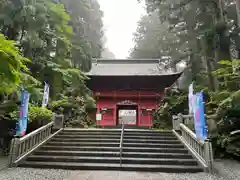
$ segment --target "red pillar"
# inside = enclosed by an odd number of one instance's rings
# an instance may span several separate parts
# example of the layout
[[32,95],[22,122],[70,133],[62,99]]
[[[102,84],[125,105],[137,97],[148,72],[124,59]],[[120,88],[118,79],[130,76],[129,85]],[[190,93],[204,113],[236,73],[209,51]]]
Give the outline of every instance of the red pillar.
[[150,113],[148,113],[148,126],[150,126]]
[[113,115],[115,117],[113,117],[115,125],[116,127],[117,123],[117,116],[116,118],[117,114],[116,112],[117,110],[116,98],[117,100],[116,96],[117,98],[116,93],[116,91],[114,91],[114,95],[113,99],[114,105],[113,112],[114,110]]
[[117,121],[116,116],[116,104],[113,108],[113,112],[114,110],[113,115],[113,125],[116,125],[117,124],[116,119]]
[[96,115],[100,113],[100,109],[97,103],[97,110],[95,116],[96,122],[96,126],[99,127],[100,127],[101,123],[101,121],[98,121],[96,117]]
[[141,119],[141,107],[139,103],[138,105],[138,120],[137,125],[140,126],[141,125],[141,121],[140,123]]

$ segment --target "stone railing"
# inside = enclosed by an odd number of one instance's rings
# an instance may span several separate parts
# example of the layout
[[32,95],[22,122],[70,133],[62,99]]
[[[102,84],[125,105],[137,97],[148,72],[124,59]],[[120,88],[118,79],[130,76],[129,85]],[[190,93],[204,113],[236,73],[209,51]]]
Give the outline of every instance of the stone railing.
[[53,117],[53,121],[44,126],[43,126],[32,132],[21,138],[17,137],[13,138],[11,142],[9,157],[9,167],[11,167],[16,166],[19,162],[25,158],[34,151],[58,133],[63,129],[63,115],[55,115],[54,113]]
[[173,117],[173,130],[174,134],[178,137],[179,141],[180,139],[192,154],[198,161],[201,166],[208,172],[212,172],[213,164],[213,154],[211,141],[209,139],[203,140],[198,139],[195,133],[186,126],[185,123],[189,124],[189,121],[193,121],[193,117],[190,115],[185,115],[179,114],[178,116]]

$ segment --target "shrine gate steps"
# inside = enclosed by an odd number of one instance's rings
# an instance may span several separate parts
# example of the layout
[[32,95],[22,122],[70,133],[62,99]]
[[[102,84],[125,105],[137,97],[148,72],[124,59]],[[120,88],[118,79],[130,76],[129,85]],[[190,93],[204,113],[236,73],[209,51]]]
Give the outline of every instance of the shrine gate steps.
[[18,165],[22,167],[41,168],[70,169],[75,170],[114,170],[137,171],[150,171],[161,172],[184,173],[190,173],[201,172],[204,170],[199,167],[197,162],[189,153],[182,143],[175,137],[171,131],[134,130],[125,130],[124,132],[122,158],[122,167],[120,164],[120,153],[119,146],[120,144],[121,130],[117,129],[86,130],[76,129],[69,129],[62,132],[54,137],[42,147],[26,158],[27,159]]

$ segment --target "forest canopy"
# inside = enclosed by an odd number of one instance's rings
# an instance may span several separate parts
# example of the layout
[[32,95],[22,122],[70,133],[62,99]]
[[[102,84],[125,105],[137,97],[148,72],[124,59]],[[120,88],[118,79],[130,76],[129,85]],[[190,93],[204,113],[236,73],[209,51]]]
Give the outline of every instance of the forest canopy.
[[[207,116],[212,118],[207,118],[210,137],[212,138],[215,151],[215,155],[240,157],[239,151],[240,147],[239,143],[240,137],[239,133],[232,132],[240,132],[240,126],[239,122],[240,118],[240,59],[239,55],[240,47],[240,40],[239,35],[240,29],[240,6],[233,0],[145,0],[147,15],[143,16],[138,23],[138,26],[133,38],[134,46],[130,52],[130,57],[137,58],[141,57],[148,58],[160,58],[165,68],[172,68],[173,71],[180,71],[178,64],[184,64],[185,68],[182,76],[177,85],[177,89],[170,89],[166,94],[155,115],[154,128],[172,128],[171,121],[172,115],[176,115],[179,113],[188,114],[188,99],[187,94],[189,84],[193,82],[195,91],[203,91],[205,96],[205,112]],[[191,126],[192,130],[195,129]]]
[[102,18],[103,13],[97,0],[30,0],[3,0],[0,4],[0,54],[1,58],[0,77],[1,82],[0,95],[0,102],[1,120],[17,119],[19,115],[19,109],[20,91],[23,87],[30,92],[30,114],[39,114],[39,117],[31,116],[31,120],[29,124],[35,120],[41,122],[39,119],[44,118],[49,119],[49,111],[40,108],[42,102],[44,81],[50,85],[50,100],[48,109],[58,113],[68,113],[70,119],[78,120],[79,126],[87,126],[92,123],[87,117],[87,112],[95,107],[95,102],[92,97],[91,91],[86,87],[85,82],[87,77],[84,73],[90,70],[92,58],[100,58],[104,45],[104,35]]

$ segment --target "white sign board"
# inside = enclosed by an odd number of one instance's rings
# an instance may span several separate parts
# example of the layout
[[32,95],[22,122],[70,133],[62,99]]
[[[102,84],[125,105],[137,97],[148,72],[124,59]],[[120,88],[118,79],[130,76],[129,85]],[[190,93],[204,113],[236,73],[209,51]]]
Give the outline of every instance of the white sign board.
[[119,116],[136,116],[136,110],[119,110]]
[[124,124],[136,124],[136,118],[137,114],[136,110],[119,110],[119,119],[120,123],[124,122]]
[[194,83],[190,84],[189,88],[188,97],[189,110],[189,114],[193,114],[194,110],[193,112],[193,102],[194,98],[193,100],[194,96],[194,93],[193,84]]
[[45,82],[44,91],[42,103],[42,108],[46,108],[47,104],[48,104],[49,96],[49,85],[46,83]]
[[100,113],[96,114],[96,119],[97,121],[101,121],[102,119],[102,115],[103,114]]

